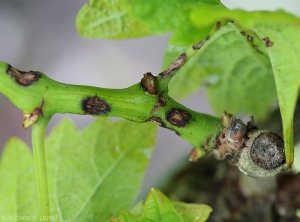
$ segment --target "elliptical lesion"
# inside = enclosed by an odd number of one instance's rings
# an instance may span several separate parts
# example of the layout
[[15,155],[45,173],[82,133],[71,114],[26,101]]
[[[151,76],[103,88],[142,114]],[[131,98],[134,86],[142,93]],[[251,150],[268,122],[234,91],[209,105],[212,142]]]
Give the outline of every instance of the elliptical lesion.
[[12,77],[19,85],[25,86],[29,86],[34,82],[38,81],[42,76],[39,72],[35,71],[31,71],[25,72],[27,71],[21,71],[15,68],[8,64],[8,69],[7,67],[6,73]]

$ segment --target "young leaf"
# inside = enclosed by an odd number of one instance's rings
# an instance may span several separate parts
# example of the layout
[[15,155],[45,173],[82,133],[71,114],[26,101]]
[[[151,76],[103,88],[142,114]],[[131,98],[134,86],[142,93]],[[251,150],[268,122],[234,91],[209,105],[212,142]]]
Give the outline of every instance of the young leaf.
[[128,222],[142,222],[153,221],[158,222],[171,221],[198,222],[202,222],[206,221],[210,214],[212,210],[209,206],[201,204],[189,204],[181,202],[170,202],[166,196],[162,193],[156,189],[152,188],[148,195],[144,207],[140,202],[130,211],[132,212],[121,211],[119,218],[113,218],[109,221],[118,221],[117,219],[121,221]]
[[298,19],[298,23],[293,23],[289,26],[264,23],[258,24],[254,30],[261,39],[266,39],[273,45],[267,48],[267,49],[271,62],[274,74],[279,102],[283,125],[283,130],[285,145],[286,161],[288,166],[293,165],[294,155],[293,132],[293,122],[294,112],[298,96],[300,84],[300,44],[299,40],[300,34],[300,19]]
[[165,195],[159,191],[153,188],[152,188],[148,195],[145,203],[144,210],[141,215],[140,220],[141,221],[152,221],[167,222],[171,221],[174,222],[179,221],[183,221],[182,217],[179,213],[178,214],[174,208],[171,203]]
[[[300,83],[300,65],[299,61],[300,49],[300,44],[298,40],[300,30],[299,26],[300,22],[300,18],[280,10],[275,12],[267,12],[263,11],[253,12],[248,12],[241,10],[234,10],[230,11],[223,8],[211,7],[211,10],[204,10],[200,7],[191,13],[191,20],[198,28],[205,27],[209,24],[214,23],[218,19],[226,18],[229,19],[234,19],[237,23],[241,25],[246,29],[250,29],[257,33],[261,40],[265,42],[271,62],[274,74],[280,109],[282,117],[286,159],[287,166],[291,166],[293,162],[294,149],[293,140],[293,115]],[[209,14],[204,21],[200,19]]]
[[36,188],[34,167],[33,158],[32,154],[26,144],[19,139],[12,137],[7,143],[3,151],[0,164],[0,216],[1,214],[0,220],[14,221],[14,219],[8,217],[17,216],[28,216],[26,220],[34,220],[34,217],[38,216],[39,212]]
[[181,214],[185,222],[203,222],[207,220],[209,216],[212,211],[212,208],[206,205],[202,204],[191,204],[180,202],[172,202],[172,204],[177,212]]
[[76,25],[78,33],[84,37],[91,38],[98,38],[119,39],[141,37],[148,35],[148,30],[146,25],[142,23],[137,20],[131,15],[127,13],[125,6],[128,2],[125,0],[117,0],[113,1],[107,0],[90,0],[88,4],[84,5],[79,12],[76,19]]
[[222,7],[220,1],[216,0],[195,0],[189,1],[177,0],[169,1],[153,0],[149,1],[139,0],[132,0],[128,8],[129,8],[130,14],[134,15],[138,19],[143,22],[147,25],[149,29],[151,34],[161,34],[169,32],[174,31],[174,35],[170,38],[170,43],[174,45],[188,45],[196,42],[205,37],[211,31],[215,24],[209,24],[206,26],[199,29],[191,22],[189,16],[190,12],[196,8],[200,7],[204,9],[208,6],[215,7],[213,6],[218,6]]
[[127,121],[120,121],[113,123],[106,119],[98,119],[80,133],[69,120],[65,120],[56,127],[46,141],[46,152],[48,159],[48,176],[51,208],[53,215],[57,215],[61,221],[97,221],[109,218],[110,216],[117,215],[121,209],[128,210],[132,204],[137,195],[154,146],[156,126],[153,124],[140,124]]
[[173,31],[175,32],[170,41],[173,45],[184,45],[193,43],[206,36],[211,31],[215,24],[207,24],[207,26],[200,29],[193,24],[190,19],[190,12],[199,7],[205,9],[206,7],[217,6],[224,8],[221,4],[219,0],[202,0],[184,1],[180,0],[170,1],[166,1],[154,0],[150,1],[136,0],[131,1],[123,0],[110,1],[108,0],[90,0],[88,4],[84,5],[77,15],[76,22],[77,31],[82,36],[90,38],[97,38],[120,39],[141,37],[149,35],[162,34]]
[[121,211],[119,217],[117,218],[112,216],[111,218],[110,216],[110,219],[102,221],[100,222],[139,222],[139,218],[131,213],[127,211]]
[[127,222],[133,222],[137,221],[135,222],[139,221],[137,216],[133,214],[130,212],[125,211],[121,211],[119,217],[122,221]]
[[134,206],[130,211],[130,213],[135,214],[133,215],[139,216],[141,215],[144,209],[144,205],[143,201],[139,201],[139,202],[134,205]]
[[218,21],[227,20],[227,21],[231,20],[243,26],[243,28],[247,30],[253,28],[258,21],[263,21],[263,23],[270,23],[280,25],[289,25],[299,19],[295,16],[282,10],[278,10],[273,12],[269,11],[256,11],[250,12],[238,9],[234,10],[230,10],[224,7],[220,6],[212,6],[208,5],[205,7],[199,7],[194,10],[190,13],[190,20],[196,27],[200,28],[205,27],[211,24],[215,24]]
[[[193,59],[187,62],[186,66],[179,71],[170,84],[170,96],[179,97],[187,96],[196,91],[203,84],[207,85],[207,94],[213,108],[218,116],[225,110],[231,113],[236,113],[242,111],[252,115],[259,119],[263,119],[267,115],[272,103],[276,100],[276,90],[270,62],[267,56],[253,47],[253,44],[247,40],[247,36],[243,36],[238,28],[233,23],[228,23],[213,35],[199,51]],[[170,53],[167,53],[166,60],[168,60]],[[253,37],[255,42],[257,40]]]

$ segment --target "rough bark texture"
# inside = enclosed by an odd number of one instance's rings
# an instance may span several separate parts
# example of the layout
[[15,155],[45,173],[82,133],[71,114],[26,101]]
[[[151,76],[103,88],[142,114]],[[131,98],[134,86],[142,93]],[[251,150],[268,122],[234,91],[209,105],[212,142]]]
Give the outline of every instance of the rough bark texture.
[[[198,203],[207,204],[213,208],[213,212],[207,221],[212,222],[251,222],[255,221],[274,222],[282,222],[287,221],[289,222],[300,221],[300,218],[296,216],[296,210],[300,208],[300,173],[281,173],[275,177],[267,178],[254,178],[246,176],[239,172],[237,168],[228,164],[224,161],[215,160],[212,155],[207,156],[195,163],[190,163],[175,174],[162,191],[172,199],[192,203]],[[270,119],[264,123],[260,123],[259,126],[280,134],[281,130],[281,120],[279,110],[277,110],[270,115]],[[295,144],[299,143],[300,139],[300,99],[295,110]]]

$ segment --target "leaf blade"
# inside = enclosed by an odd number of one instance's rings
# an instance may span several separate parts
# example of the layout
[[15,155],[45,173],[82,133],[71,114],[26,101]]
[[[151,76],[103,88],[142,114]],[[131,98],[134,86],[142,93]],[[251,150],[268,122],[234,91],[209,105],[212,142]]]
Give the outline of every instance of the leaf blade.
[[209,216],[212,211],[212,208],[206,205],[202,204],[191,204],[180,202],[172,202],[172,204],[178,213],[180,213],[184,219],[185,222],[203,222],[207,220]]
[[33,161],[33,157],[28,147],[24,142],[17,138],[13,137],[6,144],[2,154],[0,165],[0,215],[5,216],[22,216],[27,215],[32,220],[37,217],[39,213],[39,209],[37,204],[37,196],[35,178],[34,166]]
[[183,220],[180,214],[178,214],[174,208],[171,203],[165,195],[159,191],[153,188],[151,188],[146,200],[143,212],[142,213],[140,219],[140,221],[158,221],[163,222],[172,221],[174,222],[179,221],[183,221]]
[[292,166],[294,159],[293,124],[293,119],[300,86],[300,67],[299,63],[300,59],[300,45],[297,40],[300,32],[300,20],[299,24],[295,23],[290,26],[286,26],[280,25],[275,28],[266,23],[257,26],[254,30],[262,39],[268,37],[270,41],[272,41],[274,45],[266,48],[269,55],[273,69],[276,85],[282,119],[286,158],[286,163],[288,167]]
[[78,13],[76,21],[77,32],[84,37],[89,38],[99,38],[116,39],[133,38],[142,37],[148,35],[148,29],[146,25],[142,23],[137,20],[131,15],[127,13],[126,8],[127,1],[123,0],[118,0],[113,3],[107,0],[95,1],[90,0],[90,4],[87,4],[82,7]]
[[213,35],[199,51],[194,58],[187,62],[186,66],[181,69],[170,83],[170,95],[176,98],[190,95],[200,88],[202,85],[206,85],[207,94],[213,109],[218,116],[225,110],[228,112],[236,114],[242,111],[248,114],[253,115],[258,119],[262,119],[266,117],[271,106],[276,100],[276,91],[270,62],[267,56],[263,52],[257,51],[247,39],[247,36],[243,36],[240,29],[230,22]]
[[[278,94],[279,106],[281,111],[283,127],[284,142],[286,158],[286,164],[289,168],[293,164],[294,154],[293,131],[293,115],[295,108],[296,101],[300,84],[299,70],[300,70],[299,58],[300,50],[300,45],[297,40],[299,38],[300,22],[300,18],[281,10],[273,12],[260,11],[248,12],[241,10],[227,10],[219,7],[212,10],[208,10],[204,11],[200,8],[191,13],[191,21],[198,27],[204,27],[208,24],[216,21],[216,19],[233,19],[245,28],[253,30],[262,40],[267,37],[276,43],[273,45],[267,45],[268,54],[271,60],[273,70]],[[210,17],[206,17],[205,22],[199,22],[199,12],[203,16],[210,12]],[[291,62],[293,65],[288,66]]]
[[205,37],[209,31],[213,28],[214,24],[209,24],[206,26],[199,29],[194,26],[190,20],[189,15],[191,11],[197,7],[215,6],[217,5],[222,7],[220,1],[216,0],[204,0],[182,1],[178,0],[170,1],[165,1],[155,0],[149,1],[137,0],[133,0],[128,7],[130,14],[134,15],[137,19],[141,21],[147,25],[151,34],[162,34],[174,31],[174,35],[170,38],[170,43],[174,45],[188,45],[196,42]]
[[[62,126],[59,130],[55,130],[49,137],[47,143],[53,147],[57,146],[57,150],[48,148],[46,153],[54,164],[49,165],[49,176],[54,177],[54,182],[49,186],[54,194],[50,196],[52,203],[54,202],[56,215],[60,215],[61,220],[83,220],[96,221],[109,218],[111,216],[118,214],[121,209],[126,210],[131,206],[139,189],[154,146],[156,126],[153,124],[140,124],[127,121],[120,121],[112,123],[108,120],[100,118],[81,132],[80,132],[68,121],[63,122]],[[68,138],[74,138],[70,141],[65,141],[64,131],[68,131]],[[62,144],[63,148],[57,145]]]

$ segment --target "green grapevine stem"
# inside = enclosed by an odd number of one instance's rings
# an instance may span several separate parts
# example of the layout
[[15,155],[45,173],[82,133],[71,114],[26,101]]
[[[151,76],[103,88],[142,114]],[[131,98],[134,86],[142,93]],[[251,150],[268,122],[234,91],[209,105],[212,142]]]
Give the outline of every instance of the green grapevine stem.
[[37,184],[40,210],[40,215],[43,216],[50,216],[49,196],[48,191],[47,173],[46,164],[45,150],[44,141],[44,137],[46,128],[51,118],[51,116],[47,116],[49,117],[40,117],[34,125],[33,123],[32,136],[32,142],[34,158]]
[[[208,144],[207,139],[217,134],[222,128],[220,119],[212,116],[196,112],[189,109],[177,102],[168,95],[168,83],[180,67],[182,67],[208,39],[208,38],[190,47],[173,62],[170,67],[155,77],[147,72],[141,82],[124,89],[109,89],[96,87],[66,84],[55,81],[51,79],[41,72],[23,72],[18,70],[3,62],[0,62],[0,92],[6,96],[20,109],[27,113],[35,115],[37,108],[41,112],[36,116],[51,116],[57,113],[62,113],[85,114],[104,117],[113,116],[122,118],[141,123],[151,121],[157,123],[158,125],[172,130],[195,146],[200,147]],[[151,88],[155,87],[155,93],[151,92]],[[148,74],[151,78],[144,78]],[[210,140],[210,149],[213,147]],[[143,79],[146,83],[143,86]]]
[[51,79],[41,72],[33,71],[24,72],[17,69],[4,62],[0,62],[0,92],[9,98],[11,102],[24,112],[24,118],[23,127],[26,128],[33,124],[32,138],[37,182],[41,216],[48,216],[50,213],[47,180],[46,160],[44,146],[44,134],[48,123],[53,115],[57,113],[70,113],[84,115],[90,115],[102,117],[119,117],[140,123],[152,121],[162,127],[172,130],[178,135],[185,139],[195,146],[191,155],[191,160],[195,160],[213,149],[213,138],[221,131],[222,127],[220,119],[212,116],[190,110],[173,99],[168,94],[168,84],[171,79],[184,64],[208,41],[208,37],[201,41],[191,46],[182,54],[164,71],[160,73],[157,77],[149,73],[144,74],[141,82],[124,89],[110,89],[87,86],[66,84],[55,81]]

